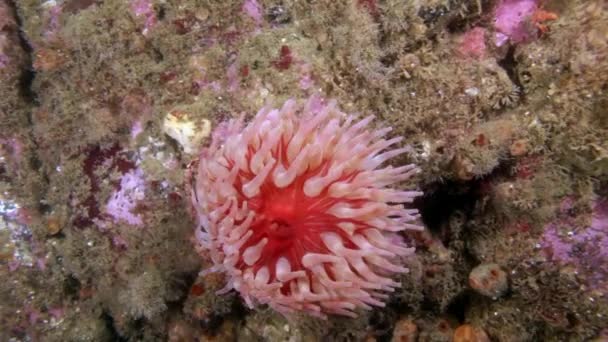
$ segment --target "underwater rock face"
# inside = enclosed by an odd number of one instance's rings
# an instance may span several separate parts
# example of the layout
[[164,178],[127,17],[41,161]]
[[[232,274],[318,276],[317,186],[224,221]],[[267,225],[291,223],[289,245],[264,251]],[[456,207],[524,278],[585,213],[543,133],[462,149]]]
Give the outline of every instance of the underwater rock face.
[[415,222],[418,218],[418,210],[405,208],[402,203],[410,203],[422,192],[398,190],[391,185],[407,180],[419,170],[412,164],[398,167],[382,166],[388,160],[409,151],[409,147],[391,148],[403,138],[384,139],[390,128],[370,130],[371,116],[359,120],[340,111],[334,100],[328,103],[313,95],[303,106],[290,99],[280,109],[263,108],[244,128],[241,120],[232,120],[216,132],[212,144],[201,153],[192,194],[200,225],[195,234],[201,250],[209,250],[215,265],[212,269],[226,272],[230,278],[226,290],[236,289],[250,306],[256,303],[268,304],[279,311],[304,311],[321,317],[328,313],[355,316],[354,309],[384,305],[385,292],[391,292],[400,284],[391,279],[391,274],[407,272],[398,260],[413,253],[398,232],[406,230],[422,230]]
[[[431,0],[266,1],[67,0],[18,1],[0,0],[0,280],[0,341],[158,341],[203,340],[228,341],[404,341],[490,340],[495,341],[607,341],[608,323],[607,217],[608,179],[608,10],[606,0]],[[357,318],[336,316],[319,301],[308,303],[302,295],[292,306],[310,304],[307,312],[284,305],[278,309],[295,311],[287,316],[265,304],[246,309],[241,294],[248,293],[251,304],[262,304],[268,298],[244,285],[221,296],[216,292],[239,279],[228,272],[201,272],[225,261],[195,240],[190,175],[202,149],[213,143],[211,132],[226,146],[234,139],[226,123],[247,112],[240,129],[245,129],[262,106],[280,109],[288,99],[307,99],[315,93],[335,99],[344,113],[374,113],[378,118],[358,132],[373,134],[376,126],[393,128],[388,138],[403,137],[412,151],[386,161],[396,168],[414,162],[421,173],[390,188],[423,190],[411,205],[420,211],[425,231],[379,232],[388,239],[387,249],[367,253],[409,270],[401,273],[366,264],[377,277],[400,284],[391,291],[378,281],[351,296],[344,288],[335,293]],[[325,242],[343,241],[342,259],[354,260],[362,242],[373,240],[341,235],[344,223],[337,236],[316,234],[296,242],[325,248],[335,255]],[[255,206],[256,213],[285,217],[289,207],[302,210],[311,206],[301,181],[301,202],[268,201],[263,188],[247,202],[287,204],[283,208]],[[268,250],[275,238],[269,235],[267,245],[257,247],[264,237],[238,249],[225,249],[242,257],[235,270],[254,268],[252,289],[266,274],[244,262]],[[311,271],[305,275],[327,287],[337,282],[331,271],[334,262],[324,262],[325,284]],[[405,258],[388,254],[396,244],[417,249]],[[368,295],[383,305],[364,312],[359,296]],[[269,274],[277,270],[279,255],[267,259]],[[356,142],[346,141],[347,157],[356,155]],[[299,254],[285,258],[295,274],[298,259]],[[469,285],[470,274],[479,290],[492,290],[487,297]],[[293,122],[311,125],[296,111]],[[344,269],[364,279],[364,275],[350,265]],[[480,265],[493,265],[480,273],[471,272]],[[283,220],[273,227],[282,232],[287,226]],[[249,228],[271,227],[262,220]],[[295,279],[280,294],[287,296]],[[225,218],[218,234],[231,222]],[[321,321],[310,312],[329,317]],[[251,140],[250,149],[262,146]],[[295,188],[296,181],[280,190]]]

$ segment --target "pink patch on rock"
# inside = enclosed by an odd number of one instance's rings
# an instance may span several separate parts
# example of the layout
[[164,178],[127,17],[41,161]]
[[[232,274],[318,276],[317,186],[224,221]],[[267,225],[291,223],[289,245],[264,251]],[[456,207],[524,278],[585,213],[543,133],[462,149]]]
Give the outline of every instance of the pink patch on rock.
[[80,198],[73,197],[70,203],[74,207],[79,206],[84,210],[84,214],[76,215],[73,222],[75,226],[81,228],[92,224],[97,220],[101,218],[101,212],[96,198],[96,194],[101,188],[101,180],[105,177],[107,177],[109,172],[115,171],[124,174],[134,169],[136,165],[126,157],[126,152],[121,149],[120,145],[116,143],[110,147],[93,146],[84,151],[86,157],[83,163],[83,171],[89,180],[90,188],[89,195],[85,198]]
[[255,0],[246,0],[243,4],[242,9],[246,14],[254,20],[257,25],[261,24],[263,19],[263,11],[261,5]]
[[142,34],[146,35],[152,27],[156,24],[157,20],[152,3],[148,0],[133,0],[130,4],[131,10],[136,17],[144,17],[144,29],[142,30]]
[[36,266],[37,266],[39,270],[43,271],[46,270],[47,262],[45,258],[38,258],[36,261]]
[[561,205],[559,218],[545,226],[542,241],[542,245],[548,256],[554,263],[573,265],[578,270],[587,274],[586,279],[589,286],[593,288],[597,288],[608,285],[608,198],[600,198],[593,201],[593,208],[590,226],[582,229],[576,229],[574,222],[567,213],[571,207],[571,199],[566,198]]
[[119,190],[114,192],[106,206],[106,212],[116,221],[122,221],[135,226],[141,226],[143,223],[141,216],[132,212],[140,201],[144,199],[145,191],[145,183],[142,170],[138,168],[139,169],[132,170],[126,173],[122,176]]
[[457,55],[463,58],[468,59],[474,59],[479,60],[485,57],[487,48],[486,47],[485,39],[486,29],[479,27],[475,27],[465,33],[460,37],[458,47],[457,45],[456,51]]
[[16,260],[12,260],[8,262],[8,268],[10,272],[13,272],[17,270],[21,265],[20,261]]
[[28,319],[31,326],[32,325],[36,324],[41,317],[41,312],[36,309],[34,309],[32,308],[28,315]]
[[44,15],[46,19],[46,25],[42,26],[44,27],[43,35],[46,40],[51,41],[55,40],[57,38],[60,27],[61,22],[60,21],[60,17],[63,11],[63,8],[61,4],[56,4],[46,8]]
[[494,25],[496,30],[496,46],[501,46],[509,41],[516,44],[529,41],[535,38],[536,31],[530,24],[529,20],[538,7],[537,0],[503,0],[496,9],[495,14],[495,21]]
[[143,125],[141,120],[135,120],[132,125],[131,128],[131,138],[132,140],[136,139],[138,135],[142,133],[144,129],[143,130]]
[[240,82],[238,64],[237,62],[233,62],[227,69],[226,75],[228,83],[227,85],[228,87],[228,91],[233,92],[237,90],[238,90]]
[[[12,167],[18,167],[23,159],[24,146],[22,142],[16,136],[11,138],[2,138],[0,135],[0,157],[8,159]],[[1,63],[1,55],[0,57],[0,65]]]
[[119,235],[113,235],[112,238],[112,242],[113,246],[118,248],[121,249],[125,249],[128,247],[128,243],[127,242],[124,238]]
[[314,85],[314,81],[312,75],[312,67],[310,64],[306,63],[300,66],[300,79],[299,83],[300,89],[305,90],[310,89],[315,86]]
[[136,89],[124,96],[120,104],[120,115],[129,118],[131,121],[131,126],[130,135],[132,140],[136,139],[138,135],[142,133],[145,129],[145,124],[151,120],[152,112],[151,99],[146,96],[145,92]]

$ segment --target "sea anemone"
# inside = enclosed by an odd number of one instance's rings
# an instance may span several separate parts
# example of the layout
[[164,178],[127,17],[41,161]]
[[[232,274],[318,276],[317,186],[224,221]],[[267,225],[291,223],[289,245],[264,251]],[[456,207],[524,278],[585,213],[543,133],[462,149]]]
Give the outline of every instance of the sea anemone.
[[408,271],[400,264],[402,258],[413,253],[413,249],[406,245],[401,231],[423,229],[415,223],[419,217],[418,210],[404,207],[404,203],[410,203],[422,192],[397,190],[391,186],[406,180],[419,170],[413,165],[380,167],[388,160],[409,151],[409,147],[393,148],[402,138],[384,139],[391,128],[371,130],[372,115],[360,120],[339,110],[335,101],[326,102],[316,95],[303,104],[288,99],[281,109],[264,108],[245,126],[242,118],[231,120],[215,129],[210,147],[202,149],[192,185],[192,199],[199,223],[195,235],[198,249],[210,256],[214,264],[210,271],[224,271],[227,276],[227,285],[223,292],[233,289],[239,292],[248,305],[266,304],[281,312],[303,311],[323,317],[327,314],[338,314],[354,317],[356,309],[383,305],[388,293],[400,285],[391,276]]

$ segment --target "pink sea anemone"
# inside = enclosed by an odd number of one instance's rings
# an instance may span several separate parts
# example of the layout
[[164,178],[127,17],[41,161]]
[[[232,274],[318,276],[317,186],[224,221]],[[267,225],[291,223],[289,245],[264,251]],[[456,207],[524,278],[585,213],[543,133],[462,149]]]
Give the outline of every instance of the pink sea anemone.
[[414,253],[403,240],[401,231],[423,229],[415,223],[419,217],[418,210],[404,207],[422,192],[400,190],[390,187],[409,178],[419,170],[413,164],[396,167],[382,165],[391,158],[407,152],[408,148],[393,148],[402,138],[384,139],[390,128],[370,130],[371,116],[359,120],[340,111],[334,101],[327,102],[314,95],[304,105],[289,99],[281,109],[262,108],[247,126],[241,120],[232,120],[217,129],[210,147],[203,149],[194,177],[192,199],[199,221],[195,234],[198,248],[211,256],[214,264],[212,271],[224,271],[229,281],[224,291],[236,289],[248,304],[267,304],[281,312],[302,311],[322,317],[329,313],[356,317],[355,309],[384,305],[387,294],[400,285],[391,276],[408,271],[400,263],[400,258]]

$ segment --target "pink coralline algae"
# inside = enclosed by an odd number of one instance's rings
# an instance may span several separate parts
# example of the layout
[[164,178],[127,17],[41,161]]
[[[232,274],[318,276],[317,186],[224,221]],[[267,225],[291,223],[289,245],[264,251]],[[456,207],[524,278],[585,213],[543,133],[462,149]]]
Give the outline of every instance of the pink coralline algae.
[[255,0],[245,0],[243,4],[242,9],[245,13],[255,21],[255,23],[259,25],[263,22],[263,11],[261,5]]
[[422,230],[416,223],[419,217],[418,210],[404,207],[422,192],[398,190],[392,186],[412,177],[419,170],[413,165],[381,167],[388,160],[409,151],[408,147],[394,148],[403,138],[384,139],[390,128],[370,130],[372,115],[361,120],[341,112],[334,101],[327,102],[314,95],[304,105],[290,99],[280,109],[262,108],[247,126],[240,118],[221,125],[214,133],[212,144],[201,152],[192,187],[192,200],[199,222],[195,235],[200,253],[211,256],[214,266],[209,271],[224,271],[229,281],[220,293],[236,289],[248,305],[267,304],[282,313],[301,311],[321,317],[336,314],[354,317],[356,309],[383,305],[388,293],[400,285],[391,276],[408,271],[399,260],[414,253],[401,236],[404,230]]
[[144,28],[141,33],[145,35],[157,24],[157,18],[151,0],[132,0],[130,3],[131,10],[136,17],[144,18]]
[[80,228],[90,225],[97,222],[98,224],[104,217],[106,213],[101,211],[95,194],[100,191],[101,181],[105,177],[109,177],[109,172],[119,172],[123,175],[135,169],[136,165],[127,158],[126,152],[117,143],[109,147],[103,148],[99,146],[95,146],[91,147],[85,152],[87,156],[83,163],[83,170],[89,181],[90,186],[89,195],[85,198],[75,198],[71,201],[71,205],[83,211],[81,215],[77,215],[73,221],[74,225]]
[[[574,224],[566,218],[558,219],[545,226],[542,245],[551,260],[556,263],[564,265],[572,265],[580,272],[587,272],[591,275],[586,277],[589,287],[596,288],[608,285],[608,198],[599,198],[594,201],[590,226],[583,229],[575,229]],[[566,199],[561,209],[563,215],[568,209],[568,199]]]
[[137,206],[138,202],[144,200],[145,190],[145,181],[143,177],[143,171],[138,168],[128,172],[122,176],[120,184],[120,189],[114,192],[110,198],[106,206],[106,212],[116,221],[121,221],[134,226],[139,226],[143,224],[143,221],[140,215],[133,213],[134,210]]
[[496,45],[501,46],[510,41],[513,43],[519,43],[528,41],[535,37],[537,31],[532,22],[532,17],[535,11],[538,9],[537,0],[502,0],[499,4],[495,12]]
[[486,29],[479,27],[475,27],[465,33],[460,37],[456,51],[460,57],[467,59],[481,59],[486,56],[487,47],[486,49],[485,39]]
[[7,166],[8,166],[16,170],[19,166],[23,158],[23,154],[24,148],[23,144],[18,137],[4,138],[0,135],[0,162],[7,162]]

